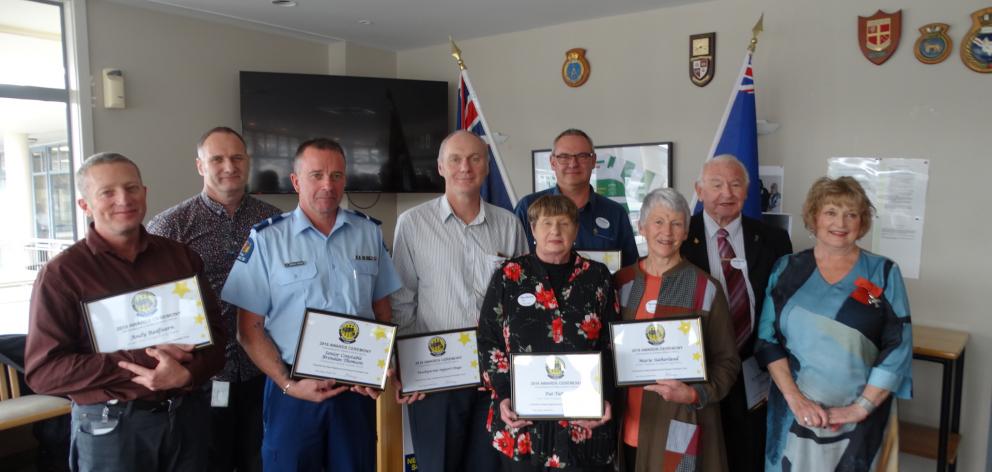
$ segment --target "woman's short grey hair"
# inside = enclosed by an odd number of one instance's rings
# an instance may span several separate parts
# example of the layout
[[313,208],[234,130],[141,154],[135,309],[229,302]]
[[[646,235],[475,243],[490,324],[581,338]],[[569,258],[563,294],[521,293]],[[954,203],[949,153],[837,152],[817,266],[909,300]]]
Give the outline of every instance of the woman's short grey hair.
[[655,207],[662,206],[668,209],[682,214],[685,226],[688,227],[690,212],[689,206],[685,198],[679,192],[672,188],[657,188],[648,193],[644,199],[640,210],[641,222],[652,212]]
[[75,174],[75,184],[80,197],[85,197],[88,180],[88,173],[91,168],[98,165],[121,163],[126,163],[132,165],[138,174],[139,180],[141,179],[140,169],[132,160],[121,154],[109,152],[105,152],[92,155],[85,160]]

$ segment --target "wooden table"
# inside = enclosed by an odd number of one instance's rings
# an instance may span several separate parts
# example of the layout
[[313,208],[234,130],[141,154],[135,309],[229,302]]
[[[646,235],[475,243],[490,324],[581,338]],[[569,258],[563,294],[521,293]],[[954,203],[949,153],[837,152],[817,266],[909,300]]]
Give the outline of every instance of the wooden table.
[[902,452],[937,460],[937,472],[955,471],[958,448],[961,439],[959,433],[963,376],[966,344],[969,338],[969,333],[939,328],[913,325],[913,359],[939,363],[942,367],[942,390],[940,400],[940,413],[939,428],[904,422],[900,422],[900,448]]

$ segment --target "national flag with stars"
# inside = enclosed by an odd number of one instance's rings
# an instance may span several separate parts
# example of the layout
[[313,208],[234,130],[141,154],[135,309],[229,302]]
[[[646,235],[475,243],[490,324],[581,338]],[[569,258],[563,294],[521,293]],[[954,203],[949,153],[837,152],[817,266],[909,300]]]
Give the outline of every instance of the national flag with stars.
[[458,92],[457,121],[459,129],[467,130],[479,136],[488,144],[490,162],[489,174],[481,190],[483,200],[513,212],[517,199],[496,147],[491,139],[492,135],[483,115],[479,102],[469,79],[467,70],[461,70]]
[[[755,92],[752,68],[752,52],[748,50],[729,102],[717,131],[707,160],[719,155],[728,154],[736,156],[744,165],[748,172],[750,182],[744,207],[742,212],[744,216],[760,220],[762,216],[759,177]],[[694,213],[702,212],[702,205],[694,195]]]

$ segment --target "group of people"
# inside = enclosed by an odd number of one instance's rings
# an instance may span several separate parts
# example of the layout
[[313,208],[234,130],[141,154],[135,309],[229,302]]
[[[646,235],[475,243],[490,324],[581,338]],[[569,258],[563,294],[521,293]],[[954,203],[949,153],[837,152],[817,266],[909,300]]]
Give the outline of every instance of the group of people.
[[[340,207],[346,180],[345,152],[337,142],[319,137],[299,145],[290,177],[300,201],[288,214],[245,193],[250,161],[243,138],[231,128],[210,129],[197,144],[196,168],[203,179],[203,192],[157,215],[145,227],[146,191],[138,166],[121,154],[103,153],[89,157],[75,174],[80,207],[92,220],[86,237],[49,262],[39,273],[31,300],[25,376],[33,390],[72,398],[70,464],[73,470],[375,471],[376,467],[375,389],[290,376],[306,307],[397,323],[401,335],[477,327],[482,388],[395,396],[407,406],[418,471],[630,471],[893,470],[897,440],[895,401],[911,395],[909,307],[898,266],[855,245],[870,227],[873,208],[855,179],[821,179],[813,184],[803,208],[803,220],[816,244],[794,255],[788,234],[741,215],[749,179],[745,168],[732,155],[708,159],[694,187],[705,211],[693,216],[684,196],[669,188],[653,189],[642,201],[636,230],[646,239],[647,255],[640,258],[629,217],[623,206],[594,192],[589,182],[597,160],[591,137],[573,128],[555,138],[550,162],[558,185],[522,199],[513,213],[482,201],[479,192],[489,172],[488,146],[471,132],[455,131],[441,143],[437,164],[445,183],[444,194],[399,215],[390,255],[376,220]],[[614,388],[610,362],[603,362],[604,416],[598,419],[547,421],[522,419],[512,409],[509,358],[514,352],[610,352],[609,322],[700,315],[708,380],[696,384],[664,379],[643,387]],[[213,345],[200,349],[179,343],[111,353],[96,353],[87,334],[82,302],[198,274]],[[750,406],[742,362],[767,368],[772,380],[766,403]],[[583,257],[578,250],[620,250],[623,268],[614,275],[602,264]]]

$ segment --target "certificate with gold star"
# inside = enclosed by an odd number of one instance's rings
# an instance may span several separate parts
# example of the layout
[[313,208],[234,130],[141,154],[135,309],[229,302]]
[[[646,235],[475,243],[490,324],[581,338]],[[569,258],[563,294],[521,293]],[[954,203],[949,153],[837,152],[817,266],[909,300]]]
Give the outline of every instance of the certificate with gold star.
[[435,332],[401,337],[396,341],[397,356],[402,395],[418,392],[422,393],[481,386],[481,381],[476,330],[472,328]]
[[595,261],[600,262],[607,266],[611,273],[617,272],[621,267],[621,263],[622,259],[620,250],[579,250],[578,253],[583,257]]
[[604,401],[602,352],[510,353],[511,407],[521,419],[560,420],[600,419],[604,414]]
[[372,387],[382,390],[385,386],[388,366],[395,344],[396,325],[360,317],[315,309],[308,307],[302,325],[291,375],[296,378],[332,379],[342,384]]
[[102,353],[140,349],[156,345],[173,343],[194,345],[198,348],[209,346],[213,342],[202,300],[198,278],[194,276],[125,293],[88,301],[82,304],[90,337],[95,350]]
[[610,323],[610,334],[613,347],[617,386],[631,386],[651,384],[658,380],[678,380],[686,383],[705,382],[708,378],[707,374],[701,317],[695,316],[614,322]]

